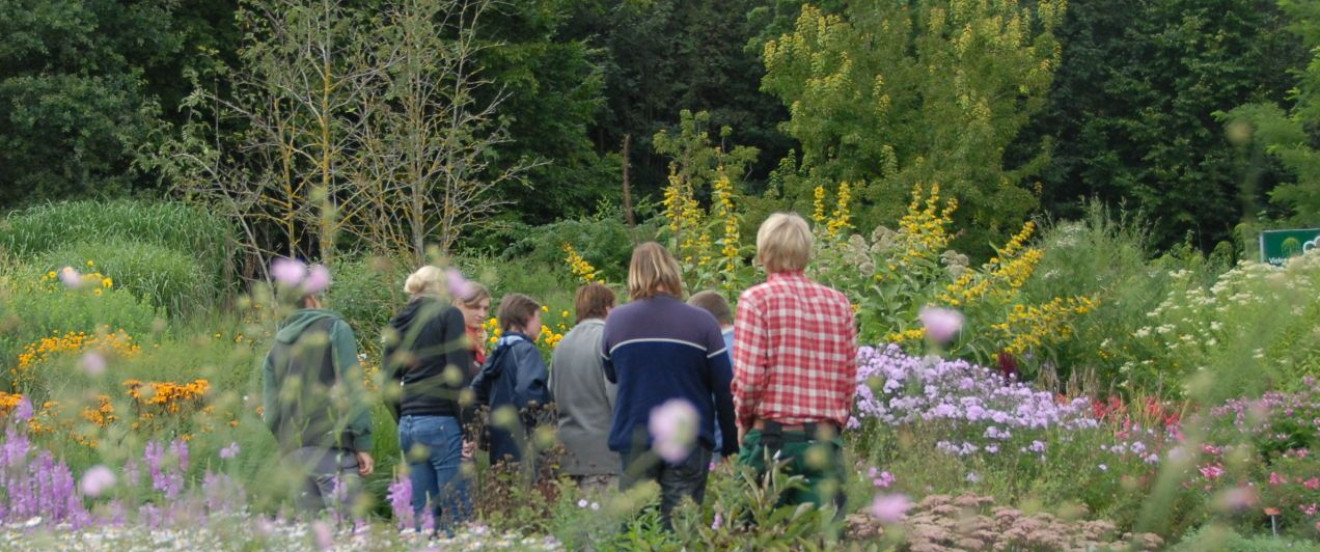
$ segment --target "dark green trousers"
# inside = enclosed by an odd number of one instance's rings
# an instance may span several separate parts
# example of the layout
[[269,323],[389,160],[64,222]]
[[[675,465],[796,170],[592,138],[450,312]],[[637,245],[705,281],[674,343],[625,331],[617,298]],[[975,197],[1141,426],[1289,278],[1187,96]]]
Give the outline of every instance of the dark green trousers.
[[842,511],[844,499],[843,488],[846,476],[842,451],[842,439],[836,436],[827,440],[817,440],[816,435],[807,435],[801,431],[784,431],[781,439],[767,438],[760,429],[753,429],[745,435],[738,459],[739,464],[755,468],[759,480],[763,481],[768,468],[777,462],[783,464],[782,473],[791,476],[803,476],[804,488],[787,489],[780,495],[779,505],[790,505],[810,503],[820,507],[828,501],[834,503]]

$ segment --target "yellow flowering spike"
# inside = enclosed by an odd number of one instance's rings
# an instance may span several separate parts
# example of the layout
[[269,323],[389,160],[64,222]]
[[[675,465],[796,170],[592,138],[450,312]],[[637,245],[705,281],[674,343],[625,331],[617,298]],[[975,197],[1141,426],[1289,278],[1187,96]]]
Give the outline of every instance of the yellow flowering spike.
[[561,247],[566,253],[566,259],[571,272],[586,283],[597,281],[597,269],[593,266],[570,244],[566,242]]

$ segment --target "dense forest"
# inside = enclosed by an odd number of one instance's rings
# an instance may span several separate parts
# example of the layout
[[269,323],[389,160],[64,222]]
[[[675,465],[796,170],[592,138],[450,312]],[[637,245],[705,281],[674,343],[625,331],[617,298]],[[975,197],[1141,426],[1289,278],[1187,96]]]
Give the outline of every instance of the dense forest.
[[[620,211],[627,179],[630,209],[653,211],[675,160],[687,152],[677,142],[683,110],[700,114],[699,126],[726,152],[739,151],[740,192],[764,199],[766,208],[809,208],[813,188],[851,182],[862,229],[897,219],[915,183],[939,182],[958,199],[970,250],[1008,234],[1029,217],[1075,218],[1091,199],[1145,215],[1160,248],[1185,243],[1206,251],[1241,238],[1239,224],[1259,227],[1320,224],[1317,162],[1309,129],[1320,117],[1315,91],[1320,75],[1310,49],[1320,43],[1320,9],[1312,2],[1285,0],[956,1],[921,0],[881,3],[779,0],[449,0],[197,0],[21,0],[0,4],[0,205],[10,209],[58,199],[127,197],[260,198],[284,152],[309,159],[281,165],[321,187],[285,200],[326,198],[346,205],[365,181],[399,183],[375,186],[377,218],[361,218],[375,232],[408,208],[390,203],[389,194],[421,195],[440,212],[454,207],[447,187],[412,184],[448,179],[472,194],[454,220],[400,225],[391,237],[362,238],[362,243],[434,241],[448,247],[489,247],[483,228],[529,226]],[[299,218],[252,198],[235,216],[263,214],[271,223],[247,229],[258,242],[317,240],[271,229]]]

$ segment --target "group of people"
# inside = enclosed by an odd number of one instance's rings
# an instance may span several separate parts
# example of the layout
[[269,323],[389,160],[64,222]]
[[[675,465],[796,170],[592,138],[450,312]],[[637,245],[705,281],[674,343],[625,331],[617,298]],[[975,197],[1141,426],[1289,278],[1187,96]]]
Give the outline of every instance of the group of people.
[[[390,320],[385,336],[384,363],[397,392],[386,395],[398,423],[399,443],[407,461],[417,528],[429,512],[439,529],[466,518],[471,505],[462,466],[480,445],[494,462],[521,462],[536,418],[526,413],[551,406],[557,410],[557,440],[564,448],[561,471],[586,489],[627,489],[649,480],[660,484],[662,520],[684,498],[702,502],[711,465],[723,459],[749,466],[762,475],[777,468],[803,477],[804,484],[783,494],[781,503],[841,502],[844,473],[839,435],[850,414],[855,390],[857,340],[853,309],[843,294],[804,276],[814,240],[807,222],[797,214],[770,215],[757,233],[757,259],[768,279],[742,292],[734,315],[725,297],[714,291],[697,292],[686,301],[679,263],[660,243],[648,242],[635,247],[627,275],[628,303],[620,306],[611,287],[592,282],[576,290],[576,325],[561,339],[548,368],[534,343],[541,327],[541,306],[525,294],[505,294],[495,314],[502,332],[488,352],[482,326],[493,300],[485,287],[472,283],[459,293],[448,290],[446,272],[430,265],[417,270],[404,283],[411,300]],[[282,323],[264,369],[264,415],[290,465],[302,468],[297,504],[308,510],[353,500],[357,478],[373,472],[371,423],[359,380],[352,331],[342,318],[322,309],[316,295],[299,296],[300,308]],[[659,412],[677,401],[695,413],[695,440],[676,454],[657,443]],[[487,432],[479,436],[469,428],[479,406],[488,407]]]

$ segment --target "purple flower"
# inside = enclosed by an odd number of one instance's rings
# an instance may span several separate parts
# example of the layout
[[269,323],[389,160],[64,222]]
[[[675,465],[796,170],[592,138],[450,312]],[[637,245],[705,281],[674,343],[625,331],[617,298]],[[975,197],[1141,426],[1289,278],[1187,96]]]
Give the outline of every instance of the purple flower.
[[331,527],[323,521],[315,521],[311,527],[315,544],[321,550],[331,550],[334,544],[333,539],[333,533]]
[[81,360],[81,365],[84,371],[89,375],[95,377],[102,375],[105,372],[107,364],[105,357],[95,351],[84,354]]
[[294,287],[300,285],[307,274],[307,268],[305,264],[300,261],[293,259],[281,257],[276,259],[272,262],[271,275],[278,284],[289,287]]
[[670,463],[678,463],[687,458],[696,442],[699,420],[699,414],[691,403],[683,399],[672,399],[651,410],[647,427],[653,439],[653,448],[660,457]]
[[26,396],[20,400],[13,413],[14,420],[20,423],[26,422],[32,418],[34,413],[32,405],[30,401]]
[[969,472],[965,478],[967,482],[972,483],[977,483],[981,481],[981,476],[975,472]]
[[963,315],[959,312],[954,310],[935,307],[923,307],[918,314],[921,323],[925,328],[928,337],[936,343],[945,343],[952,339],[961,329],[964,319]]
[[221,459],[232,459],[236,457],[240,450],[239,444],[236,442],[232,442],[231,444],[220,450],[219,455]]
[[82,286],[83,282],[82,278],[78,271],[70,266],[64,266],[59,272],[58,277],[68,288],[78,288]]
[[84,494],[90,497],[98,497],[115,485],[116,481],[116,477],[113,471],[109,468],[103,465],[96,465],[85,472],[78,486]]
[[317,294],[322,292],[329,288],[332,282],[332,279],[328,269],[324,265],[316,264],[311,267],[302,285],[303,292],[309,294]]
[[872,504],[869,509],[870,514],[882,523],[889,524],[901,522],[906,516],[908,510],[912,508],[912,503],[906,495],[898,494],[882,495],[875,497]]
[[446,270],[446,280],[447,286],[450,296],[462,300],[466,300],[472,297],[473,287],[458,269],[450,268]]
[[722,526],[723,522],[723,518],[721,513],[717,512],[714,517],[711,527],[714,530],[719,530]]

